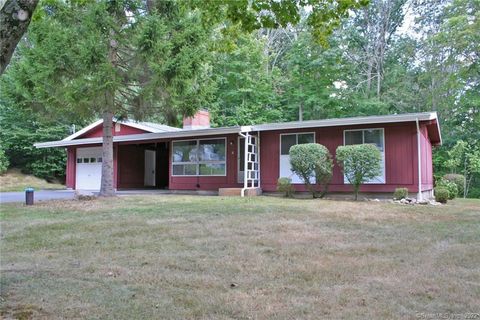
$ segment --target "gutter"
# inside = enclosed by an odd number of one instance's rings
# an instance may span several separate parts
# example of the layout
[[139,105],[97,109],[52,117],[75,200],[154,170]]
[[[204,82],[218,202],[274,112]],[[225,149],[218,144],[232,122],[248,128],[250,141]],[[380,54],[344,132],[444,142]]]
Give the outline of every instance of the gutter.
[[[237,133],[241,131],[251,131],[251,127],[235,127],[213,128],[206,129],[184,130],[166,132],[125,135],[113,136],[113,142],[136,142],[166,139],[171,139],[189,137],[208,136],[212,136]],[[76,139],[68,141],[64,140],[36,143],[33,145],[37,148],[60,147],[64,147],[76,145],[97,144],[102,144],[102,137],[97,137],[95,138]]]
[[416,121],[417,135],[417,149],[418,169],[418,191],[417,198],[418,202],[423,200],[422,187],[422,180],[421,159],[421,142],[419,120],[417,117]]
[[241,132],[239,132],[239,135],[245,139],[244,146],[244,184],[242,189],[241,190],[241,197],[245,197],[245,192],[247,188],[247,173],[248,175],[247,166],[248,155],[247,153],[248,143],[247,145],[248,137],[248,131],[244,134]]

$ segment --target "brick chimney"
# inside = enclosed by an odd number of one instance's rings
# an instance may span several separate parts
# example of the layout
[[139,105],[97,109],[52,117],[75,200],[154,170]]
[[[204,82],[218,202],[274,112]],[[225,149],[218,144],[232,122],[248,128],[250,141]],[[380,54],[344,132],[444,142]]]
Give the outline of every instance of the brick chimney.
[[201,129],[205,129],[210,128],[210,115],[208,111],[206,110],[200,110],[192,117],[184,117],[183,122],[183,129],[190,130]]

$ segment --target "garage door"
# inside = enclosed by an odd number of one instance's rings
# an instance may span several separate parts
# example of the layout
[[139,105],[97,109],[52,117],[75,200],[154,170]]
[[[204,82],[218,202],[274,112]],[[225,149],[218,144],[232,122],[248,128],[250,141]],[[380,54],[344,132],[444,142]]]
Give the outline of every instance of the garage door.
[[90,148],[77,148],[76,171],[76,190],[100,190],[101,178],[102,156],[102,147],[92,147]]

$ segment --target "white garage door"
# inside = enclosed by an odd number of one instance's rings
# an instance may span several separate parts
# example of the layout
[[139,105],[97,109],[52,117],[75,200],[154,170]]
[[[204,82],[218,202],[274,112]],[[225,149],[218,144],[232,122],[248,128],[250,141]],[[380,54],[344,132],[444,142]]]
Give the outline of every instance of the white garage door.
[[76,190],[100,190],[101,178],[102,156],[102,147],[91,147],[89,148],[77,148],[76,171]]

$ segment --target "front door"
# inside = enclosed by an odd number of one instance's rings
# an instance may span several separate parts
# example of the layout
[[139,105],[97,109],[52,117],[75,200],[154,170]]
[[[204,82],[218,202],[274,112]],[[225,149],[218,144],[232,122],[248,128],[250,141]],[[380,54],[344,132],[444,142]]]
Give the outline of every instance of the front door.
[[145,156],[144,177],[144,186],[149,186],[154,187],[156,184],[156,176],[155,172],[156,168],[156,151],[152,150],[145,150]]

